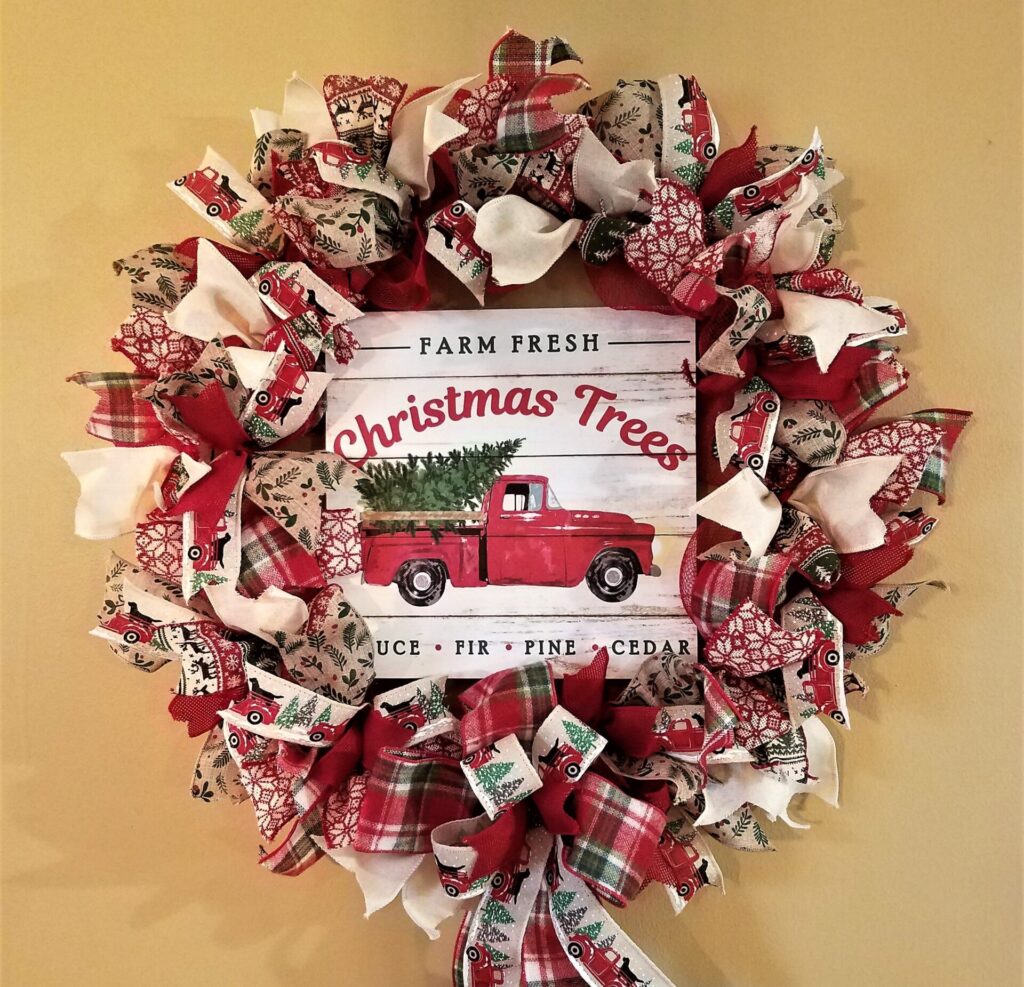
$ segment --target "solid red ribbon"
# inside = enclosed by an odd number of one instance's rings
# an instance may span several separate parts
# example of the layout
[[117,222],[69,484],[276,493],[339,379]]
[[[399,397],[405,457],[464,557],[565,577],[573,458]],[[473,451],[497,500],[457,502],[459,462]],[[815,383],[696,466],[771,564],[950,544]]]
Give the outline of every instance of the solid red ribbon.
[[223,388],[217,383],[209,383],[196,395],[186,394],[172,395],[169,399],[178,412],[184,424],[215,450],[228,451],[244,449],[250,441],[249,436],[241,426],[229,405]]
[[174,695],[170,701],[168,709],[174,721],[187,723],[188,735],[193,738],[207,733],[220,723],[220,712],[225,709],[234,701],[241,699],[246,693],[246,687],[242,685],[207,695]]
[[595,293],[604,306],[615,310],[655,312],[665,314],[675,314],[672,304],[656,287],[629,267],[620,253],[604,264],[585,264],[584,268]]
[[229,499],[246,467],[246,457],[241,452],[224,452],[210,463],[210,471],[185,492],[175,505],[166,512],[177,517],[188,512],[194,512],[206,523],[213,523],[224,515]]
[[751,128],[748,137],[742,144],[721,153],[715,160],[700,189],[699,196],[702,204],[707,211],[722,201],[730,191],[760,180],[764,177],[756,166],[757,130],[756,126]]
[[462,844],[476,850],[478,855],[470,876],[472,881],[503,868],[509,863],[517,859],[524,843],[528,826],[527,818],[528,814],[525,802],[520,802],[499,815],[494,821],[477,833],[463,837]]
[[887,615],[902,616],[901,611],[869,589],[837,588],[830,591],[823,599],[829,611],[843,626],[844,643],[855,645],[873,643],[879,639],[879,632],[873,623],[876,618]]
[[906,541],[904,536],[903,540],[888,541],[878,548],[841,556],[841,577],[835,589],[866,589],[883,582],[909,562],[913,556],[914,550]]
[[561,682],[561,704],[575,716],[591,725],[596,722],[604,704],[604,694],[609,658],[607,649],[602,648],[597,653],[593,660],[573,674],[565,676]]
[[[245,277],[249,277],[268,261],[261,254],[254,254],[213,241],[208,241]],[[190,237],[178,243],[175,248],[176,252],[196,262],[198,245],[202,237]],[[185,280],[195,282],[195,267]]]
[[647,757],[663,748],[659,738],[652,730],[661,712],[660,707],[646,706],[609,706],[601,720],[600,729],[604,736],[617,747],[630,757]]
[[567,804],[575,789],[575,785],[566,781],[546,781],[543,787],[532,795],[532,799],[541,817],[546,829],[554,835],[574,836],[578,834],[580,826],[568,808]]
[[349,723],[343,735],[316,760],[307,777],[307,782],[321,790],[314,804],[319,804],[343,785],[353,773],[360,762],[363,753],[364,739],[362,733],[355,725],[356,716]]
[[408,251],[397,254],[377,266],[376,273],[365,289],[366,297],[379,308],[392,311],[421,310],[430,302],[430,292],[426,270],[426,239],[422,218],[415,216],[412,222],[413,234]]

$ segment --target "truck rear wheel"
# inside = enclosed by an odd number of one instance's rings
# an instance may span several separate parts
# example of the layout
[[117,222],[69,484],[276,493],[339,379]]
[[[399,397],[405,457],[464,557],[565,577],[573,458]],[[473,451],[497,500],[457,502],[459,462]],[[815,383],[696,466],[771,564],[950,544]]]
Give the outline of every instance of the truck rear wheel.
[[437,602],[443,594],[446,583],[446,573],[443,565],[435,560],[412,560],[402,565],[395,579],[399,593],[404,600],[411,605],[421,607],[429,606]]
[[597,597],[606,602],[620,602],[630,597],[636,589],[638,578],[636,566],[632,557],[628,553],[617,550],[610,550],[602,553],[593,561],[586,575],[586,581],[589,589]]

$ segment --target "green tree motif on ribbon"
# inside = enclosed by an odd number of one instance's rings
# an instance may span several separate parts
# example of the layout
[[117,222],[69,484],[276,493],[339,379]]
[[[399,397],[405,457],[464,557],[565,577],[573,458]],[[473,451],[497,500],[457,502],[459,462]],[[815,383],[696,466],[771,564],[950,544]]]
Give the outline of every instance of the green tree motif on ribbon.
[[266,249],[273,253],[278,253],[281,245],[281,234],[274,235],[277,228],[274,222],[263,209],[258,208],[241,212],[229,221],[228,225],[237,237],[259,249]]
[[423,692],[419,687],[416,691],[416,699],[422,710],[428,722],[442,718],[447,714],[444,694],[436,682],[431,682],[429,694]]
[[263,216],[262,210],[255,209],[242,212],[229,221],[228,225],[239,238],[251,242],[253,236],[257,235]]
[[735,216],[735,208],[731,199],[727,196],[714,208],[715,216],[726,230],[731,230]]
[[596,744],[597,734],[594,730],[584,724],[568,719],[563,719],[562,724],[570,744],[580,752],[584,757],[589,754]]
[[514,918],[506,906],[496,899],[490,898],[483,907],[481,917],[481,922],[485,924],[510,924],[514,923]]
[[247,432],[256,440],[263,440],[270,444],[279,440],[280,436],[277,431],[264,420],[257,415],[252,415],[245,420],[244,425]]
[[481,766],[476,772],[476,776],[480,786],[486,790],[492,789],[511,771],[513,766],[511,762],[494,762],[492,761]]
[[191,588],[191,596],[199,592],[204,586],[211,585],[217,585],[226,582],[224,578],[212,572],[204,571],[195,571],[192,573]]
[[704,166],[699,162],[692,162],[687,164],[681,165],[675,169],[675,173],[682,183],[694,191],[698,190],[703,182],[705,171]]
[[287,729],[295,725],[299,715],[299,699],[296,694],[278,714],[275,720],[275,725]]
[[557,915],[562,915],[576,898],[576,893],[568,890],[556,890],[551,897],[551,905],[552,911]]
[[514,767],[513,762],[490,762],[480,767],[476,773],[476,778],[485,795],[497,806],[507,805],[512,800],[514,795],[523,784],[524,779],[520,777],[503,781]]
[[314,715],[319,702],[319,697],[314,695],[309,698],[302,706],[299,710],[296,716],[294,725],[299,726],[310,726],[314,721]]

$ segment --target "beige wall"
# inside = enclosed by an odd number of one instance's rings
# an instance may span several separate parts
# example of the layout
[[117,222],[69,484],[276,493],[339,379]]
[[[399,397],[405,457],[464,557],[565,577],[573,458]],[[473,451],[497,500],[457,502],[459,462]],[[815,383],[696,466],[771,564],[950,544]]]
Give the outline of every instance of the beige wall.
[[[161,186],[197,160],[207,142],[241,165],[250,147],[249,106],[277,106],[283,80],[294,68],[313,81],[332,71],[392,72],[416,84],[440,83],[478,69],[508,20],[530,34],[563,33],[578,48],[597,91],[617,79],[682,71],[698,74],[732,140],[756,120],[766,140],[804,141],[816,123],[849,179],[838,195],[850,224],[839,259],[871,292],[898,297],[914,321],[905,353],[915,384],[900,410],[940,405],[975,408],[979,416],[962,441],[943,523],[913,563],[913,576],[947,578],[953,593],[926,599],[899,627],[893,648],[866,669],[873,691],[855,710],[855,730],[841,739],[842,809],[806,806],[809,832],[776,831],[779,853],[754,857],[720,853],[730,893],[709,893],[677,920],[656,892],[630,909],[623,921],[679,985],[1019,984],[1020,636],[1020,14],[1015,0],[957,3],[915,2],[544,3],[490,4],[391,2],[7,2],[4,20],[5,158],[4,458],[6,503],[3,668],[5,920],[3,982],[10,985],[231,984],[444,984],[449,966],[451,931],[432,945],[394,907],[364,923],[353,879],[326,861],[297,881],[275,878],[256,867],[256,834],[249,807],[205,806],[187,795],[195,746],[164,712],[174,672],[148,677],[121,666],[87,631],[98,598],[105,546],[72,539],[73,483],[56,454],[82,445],[89,397],[61,381],[69,372],[117,365],[105,343],[127,306],[126,288],[113,280],[108,262],[139,246],[203,230],[197,218]],[[565,263],[555,284],[514,295],[513,305],[589,303]]]

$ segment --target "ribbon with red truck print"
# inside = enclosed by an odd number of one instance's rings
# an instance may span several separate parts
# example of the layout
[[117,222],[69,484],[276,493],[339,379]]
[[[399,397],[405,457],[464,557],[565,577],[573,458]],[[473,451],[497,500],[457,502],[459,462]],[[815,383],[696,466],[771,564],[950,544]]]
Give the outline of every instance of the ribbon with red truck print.
[[[110,341],[129,369],[72,376],[98,400],[85,430],[109,446],[64,454],[81,487],[74,530],[96,540],[134,533],[134,559],[110,555],[96,633],[123,660],[147,673],[177,665],[169,712],[193,737],[204,736],[191,787],[197,801],[252,801],[266,869],[295,876],[326,856],[355,874],[371,913],[399,895],[411,918],[433,937],[444,918],[463,910],[452,973],[456,984],[667,984],[666,978],[610,918],[603,903],[626,904],[651,883],[662,885],[677,912],[704,886],[723,884],[710,842],[745,851],[769,850],[768,820],[802,825],[788,813],[794,795],[810,792],[835,805],[839,788],[830,724],[851,727],[851,697],[868,689],[862,666],[892,639],[893,621],[919,589],[942,583],[899,581],[898,573],[937,522],[922,496],[944,501],[952,449],[971,414],[941,407],[881,420],[878,410],[909,387],[897,345],[911,325],[896,301],[870,295],[832,260],[844,225],[834,195],[843,178],[817,129],[805,145],[759,144],[755,127],[741,144],[727,149],[707,92],[692,75],[626,80],[565,113],[551,102],[590,85],[564,65],[582,60],[564,38],[532,39],[510,29],[491,49],[486,75],[414,91],[393,76],[329,75],[319,90],[293,75],[280,112],[254,109],[255,149],[245,170],[211,150],[168,186],[226,242],[199,237],[142,248],[113,265],[130,286],[130,309]],[[423,679],[375,693],[373,640],[337,582],[361,569],[357,512],[325,508],[327,495],[352,493],[360,472],[339,456],[309,450],[325,406],[325,353],[346,364],[360,346],[351,327],[363,312],[424,309],[431,301],[428,253],[481,304],[541,277],[574,247],[601,304],[695,318],[698,360],[678,368],[697,389],[701,521],[679,571],[680,598],[704,641],[701,656],[653,656],[618,693],[605,681],[606,653],[582,668],[529,664],[499,672],[452,696],[443,679]]]

